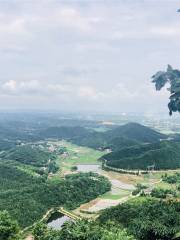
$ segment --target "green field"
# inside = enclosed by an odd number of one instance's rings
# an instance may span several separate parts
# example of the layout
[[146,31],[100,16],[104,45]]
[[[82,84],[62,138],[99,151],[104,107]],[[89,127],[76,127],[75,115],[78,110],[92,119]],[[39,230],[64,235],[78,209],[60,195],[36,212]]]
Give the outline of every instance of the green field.
[[108,192],[104,194],[99,198],[103,199],[116,200],[117,200],[130,195],[131,192],[130,191],[121,189],[120,191],[119,189],[119,192],[114,194],[112,191]]
[[66,171],[70,171],[72,167],[77,165],[78,164],[101,164],[98,160],[99,158],[105,154],[105,152],[92,149],[91,148],[78,146],[69,142],[63,140],[63,141],[54,142],[50,142],[50,144],[55,144],[57,147],[57,145],[60,147],[65,147],[67,150],[66,154],[59,155],[57,159],[57,164],[58,164],[60,168],[60,172],[62,173]]
[[[59,179],[60,176],[63,176],[67,174],[72,173],[72,167],[77,165],[80,164],[101,164],[101,163],[98,159],[106,152],[96,150],[86,147],[79,146],[63,140],[61,141],[57,141],[49,142],[49,144],[60,147],[65,148],[66,150],[65,154],[59,154],[56,160],[57,163],[60,169],[59,172],[51,177],[51,180],[54,180]],[[135,180],[131,183],[135,185],[138,183],[148,186],[152,186],[167,189],[176,188],[176,186],[171,184],[161,181],[162,175],[168,172],[168,176],[174,173],[174,171],[158,171],[160,172],[155,172],[139,176],[130,176]],[[131,191],[120,189],[113,191],[113,189],[109,192],[100,197],[102,199],[117,200],[127,196],[131,194]],[[114,173],[110,178],[114,179],[116,174]],[[122,176],[126,177],[126,174]]]

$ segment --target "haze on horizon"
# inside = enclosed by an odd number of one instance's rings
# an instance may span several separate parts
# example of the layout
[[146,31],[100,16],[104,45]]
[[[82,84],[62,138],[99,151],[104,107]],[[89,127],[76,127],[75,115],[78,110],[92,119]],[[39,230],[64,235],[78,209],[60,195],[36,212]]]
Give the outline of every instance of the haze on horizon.
[[7,1],[0,1],[0,109],[51,109],[71,111],[78,111],[82,110],[112,112],[145,112],[149,113],[167,111],[168,95],[167,91],[156,92],[150,78],[156,71],[165,69],[168,63],[175,68],[180,68],[180,15],[177,11],[180,6],[180,2],[171,0],[157,1],[146,0],[92,1],[34,1]]

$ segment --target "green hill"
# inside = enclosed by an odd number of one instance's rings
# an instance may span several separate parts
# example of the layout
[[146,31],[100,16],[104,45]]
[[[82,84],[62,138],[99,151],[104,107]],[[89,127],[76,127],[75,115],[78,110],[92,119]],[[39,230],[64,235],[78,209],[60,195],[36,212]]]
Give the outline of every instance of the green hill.
[[151,143],[159,141],[160,139],[164,139],[168,137],[167,136],[156,131],[148,127],[141,125],[137,123],[128,123],[128,124],[114,128],[114,129],[104,132],[90,132],[84,136],[78,137],[74,139],[72,139],[73,142],[79,145],[86,146],[94,148],[110,148],[114,151],[118,150],[122,148],[136,145],[142,143]]
[[41,150],[37,147],[30,145],[26,145],[22,146],[18,146],[15,148],[11,149],[11,150],[6,152],[2,155],[4,159],[14,160],[25,164],[37,166],[45,166],[43,165],[47,164],[48,160],[53,157],[52,153],[50,153],[46,151]]
[[128,124],[121,126],[107,132],[107,136],[112,137],[113,135],[113,138],[121,136],[122,137],[140,142],[146,143],[150,143],[158,141],[161,139],[163,139],[167,138],[167,136],[156,131],[150,128],[137,123],[128,123]]
[[[78,207],[82,204],[89,201],[106,192],[110,190],[111,186],[110,182],[104,177],[98,175],[94,173],[84,173],[69,175],[66,176],[65,179],[60,179],[55,181],[47,180],[40,176],[36,175],[30,175],[30,174],[11,163],[5,163],[0,161],[0,211],[7,210],[13,218],[17,220],[21,227],[25,227],[31,225],[38,220],[40,220],[47,211],[53,207],[65,206],[69,209],[73,209]],[[2,238],[5,240],[6,238]]]
[[115,151],[104,156],[102,157],[108,161],[106,162],[107,166],[109,166],[117,168],[128,169],[141,169],[145,170],[149,166],[155,164],[155,167],[157,170],[162,169],[173,169],[180,168],[180,143],[166,141],[156,143],[152,144],[142,144],[138,146],[135,146],[122,149],[118,151]]
[[160,201],[156,199],[147,197],[146,198],[140,197],[142,198],[134,198],[129,201],[111,208],[109,208],[103,211],[100,216],[99,220],[103,226],[108,222],[115,222],[116,226],[122,226],[126,228],[128,232],[134,235],[136,239],[141,240],[172,240],[179,231],[180,214],[179,213],[180,203],[177,201]]

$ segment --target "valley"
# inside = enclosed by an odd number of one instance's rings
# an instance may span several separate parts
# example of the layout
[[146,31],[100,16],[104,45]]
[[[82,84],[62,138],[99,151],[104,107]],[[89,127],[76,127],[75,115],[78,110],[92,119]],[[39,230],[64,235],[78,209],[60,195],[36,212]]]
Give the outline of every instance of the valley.
[[180,68],[180,0],[26,0],[0,0],[0,183],[0,240],[180,240]]
[[[93,128],[89,128],[89,122],[84,121],[82,126],[63,126],[53,127],[45,126],[35,130],[32,129],[26,137],[26,131],[21,135],[16,133],[17,139],[15,135],[16,128],[9,132],[8,143],[12,143],[6,146],[7,139],[2,136],[2,150],[0,154],[0,213],[6,210],[14,220],[16,220],[21,230],[20,238],[24,239],[36,236],[42,226],[45,234],[61,234],[69,228],[73,230],[77,226],[73,223],[80,224],[79,229],[84,224],[93,229],[96,225],[102,232],[110,228],[117,230],[114,219],[111,227],[105,222],[105,229],[100,225],[104,220],[104,214],[112,209],[112,215],[114,209],[131,204],[144,204],[148,204],[153,200],[156,207],[156,202],[161,200],[168,201],[179,202],[180,196],[179,186],[180,182],[179,177],[180,173],[179,162],[180,156],[178,140],[168,140],[168,135],[162,134],[154,130],[136,123],[129,123],[123,126],[108,126],[107,130],[99,131],[93,124]],[[120,227],[119,234],[132,235],[138,240],[138,235],[127,226]],[[148,168],[149,165],[154,165],[153,168]],[[44,236],[41,240],[49,239]],[[176,211],[171,214],[177,214]],[[88,224],[84,223],[89,220]],[[127,228],[128,233],[125,232]]]
[[69,174],[75,174],[79,172],[95,172],[105,177],[110,180],[111,186],[111,191],[107,192],[95,199],[94,199],[87,203],[83,204],[72,212],[76,214],[76,215],[86,219],[94,219],[98,216],[100,211],[107,208],[118,205],[131,199],[132,198],[137,197],[132,195],[132,191],[136,189],[137,184],[141,184],[146,186],[151,192],[153,188],[163,188],[168,189],[172,188],[172,185],[162,182],[162,175],[168,172],[169,176],[175,172],[180,172],[178,169],[174,170],[160,171],[152,171],[146,174],[137,175],[125,173],[119,173],[112,171],[106,171],[102,169],[102,162],[101,157],[107,154],[107,150],[96,150],[91,148],[79,146],[63,140],[59,141],[47,141],[47,145],[51,150],[55,151],[58,149],[63,149],[66,151],[62,154],[58,155],[56,162],[59,168],[58,172],[54,174],[49,173],[49,179],[54,181],[65,176]]

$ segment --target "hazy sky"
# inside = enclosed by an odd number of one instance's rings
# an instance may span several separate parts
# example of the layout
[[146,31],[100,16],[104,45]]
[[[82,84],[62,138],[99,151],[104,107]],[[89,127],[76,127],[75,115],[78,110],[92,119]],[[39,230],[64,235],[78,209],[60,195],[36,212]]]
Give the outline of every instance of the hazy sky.
[[150,112],[166,110],[166,105],[168,101],[168,95],[167,91],[156,92],[150,78],[156,71],[165,69],[169,62],[174,68],[180,68],[180,13],[176,13],[180,5],[180,1],[166,0],[97,0],[68,1],[38,0],[1,0],[0,5],[0,109],[4,108],[50,109],[66,110],[70,111],[83,110],[115,112],[131,112],[139,111]]

